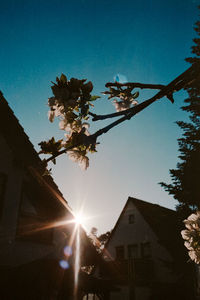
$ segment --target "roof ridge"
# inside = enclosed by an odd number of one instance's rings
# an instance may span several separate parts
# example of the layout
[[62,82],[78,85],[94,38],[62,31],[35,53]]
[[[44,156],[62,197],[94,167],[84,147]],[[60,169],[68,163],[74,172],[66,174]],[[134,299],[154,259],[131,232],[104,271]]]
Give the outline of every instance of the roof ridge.
[[143,203],[141,204],[149,205],[163,209],[165,209],[172,212],[176,212],[175,210],[165,207],[155,203],[150,202],[143,200],[133,197],[129,196],[128,199],[129,200],[134,202],[138,202],[136,201]]

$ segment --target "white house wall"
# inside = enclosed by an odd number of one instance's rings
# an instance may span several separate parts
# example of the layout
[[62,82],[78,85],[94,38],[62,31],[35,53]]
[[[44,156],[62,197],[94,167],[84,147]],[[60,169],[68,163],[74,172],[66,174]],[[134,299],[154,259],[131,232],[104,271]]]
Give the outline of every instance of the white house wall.
[[[111,257],[107,257],[107,260],[111,260],[116,258],[115,247],[124,245],[125,251],[125,259],[129,258],[128,257],[128,245],[133,244],[137,244],[139,247],[139,257],[141,257],[141,244],[145,242],[150,242],[151,246],[151,258],[153,259],[155,266],[155,272],[156,276],[160,282],[173,282],[174,279],[171,273],[163,264],[160,260],[172,261],[171,257],[167,250],[161,245],[158,242],[158,238],[149,225],[145,220],[140,212],[134,204],[130,200],[123,214],[120,218],[120,220],[115,231],[114,231],[106,249],[110,256]],[[135,219],[133,224],[129,224],[128,217],[130,214],[134,214]]]

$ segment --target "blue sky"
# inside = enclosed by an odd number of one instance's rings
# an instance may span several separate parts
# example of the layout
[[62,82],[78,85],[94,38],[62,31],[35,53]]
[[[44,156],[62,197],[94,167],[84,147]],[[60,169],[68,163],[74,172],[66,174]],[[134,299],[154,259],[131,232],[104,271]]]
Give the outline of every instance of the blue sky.
[[[197,6],[200,2],[195,0],[170,0],[166,1],[156,0],[131,0],[117,1],[105,0],[43,1],[21,0],[0,1],[0,34],[1,38],[0,57],[0,88],[37,150],[37,143],[54,135],[61,136],[57,125],[48,123],[47,114],[47,98],[51,96],[50,81],[54,81],[56,76],[64,73],[69,77],[86,78],[94,83],[94,95],[105,90],[104,86],[107,81],[112,81],[115,75],[119,73],[125,75],[129,81],[166,84],[190,66],[183,60],[190,55],[190,48],[195,35],[193,27],[198,18]],[[85,172],[81,171],[77,165],[68,160],[67,156],[58,159],[57,164],[53,171],[54,178],[72,208],[77,211],[84,202],[84,214],[95,217],[87,221],[86,225],[89,229],[94,225],[102,232],[113,227],[128,197],[131,196],[172,208],[176,205],[170,196],[157,184],[161,181],[169,182],[169,168],[176,167],[178,151],[177,139],[182,133],[175,123],[176,120],[184,120],[187,116],[180,109],[186,95],[181,91],[175,95],[175,105],[164,99],[154,104],[130,121],[122,124],[99,139],[98,153],[91,156],[89,169]],[[115,107],[103,96],[97,103],[94,111],[100,113],[113,112]],[[140,102],[150,96],[151,92],[145,92],[138,98]],[[91,128],[91,132],[104,125],[96,123]]]

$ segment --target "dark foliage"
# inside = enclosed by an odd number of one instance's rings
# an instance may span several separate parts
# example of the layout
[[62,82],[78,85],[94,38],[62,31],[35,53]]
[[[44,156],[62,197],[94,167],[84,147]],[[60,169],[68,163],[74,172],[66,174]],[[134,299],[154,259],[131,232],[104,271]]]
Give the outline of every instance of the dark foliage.
[[[179,148],[180,156],[179,154],[180,161],[177,165],[177,169],[171,169],[170,172],[172,184],[160,183],[162,187],[178,201],[177,209],[181,217],[183,218],[187,217],[190,212],[197,209],[200,209],[200,73],[196,78],[186,89],[189,97],[184,101],[186,105],[182,107],[182,110],[189,113],[189,122],[183,122],[181,121],[177,122],[178,126],[184,131],[182,137],[178,139]],[[193,65],[195,68],[199,68],[200,62],[200,21],[196,22],[195,30],[198,37],[193,40],[195,44],[192,48],[192,53],[195,55],[185,60]]]

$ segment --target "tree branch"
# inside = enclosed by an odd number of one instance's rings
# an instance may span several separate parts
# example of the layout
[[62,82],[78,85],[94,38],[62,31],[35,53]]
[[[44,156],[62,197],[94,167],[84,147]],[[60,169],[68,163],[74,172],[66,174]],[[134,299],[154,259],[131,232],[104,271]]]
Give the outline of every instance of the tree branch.
[[[155,87],[153,88],[155,89],[161,87],[162,87],[161,90],[153,97],[157,97],[157,99],[159,99],[165,96],[167,96],[168,97],[170,101],[174,101],[172,97],[173,93],[178,91],[181,89],[186,87],[187,85],[192,83],[199,74],[200,70],[200,66],[196,65],[189,68],[170,83],[166,86],[162,85],[150,85]],[[140,106],[140,103],[136,106],[122,111],[109,114],[102,115],[98,115],[90,112],[88,113],[93,117],[92,121],[104,120],[105,119],[116,117],[123,115],[125,115]],[[114,84],[115,86],[120,85],[127,85],[125,84],[114,83]],[[106,86],[111,86],[112,83],[107,83]],[[146,84],[142,84],[140,85],[151,86],[147,84]],[[139,84],[137,83],[133,83],[133,85],[135,84]],[[131,83],[126,83],[129,84]]]
[[[181,89],[185,88],[194,81],[195,81],[199,74],[200,69],[200,65],[193,65],[188,69],[168,84],[169,85],[163,87],[158,93],[151,98],[133,107],[123,111],[112,114],[105,115],[99,116],[91,113],[89,114],[98,120],[110,118],[123,115],[123,117],[110,124],[103,128],[97,131],[93,134],[87,137],[87,144],[97,143],[96,142],[97,137],[107,132],[114,127],[118,125],[126,120],[129,120],[135,115],[147,107],[154,102],[166,96],[171,100],[173,93]],[[56,153],[46,160],[46,163],[56,158],[62,154],[72,149],[81,145],[81,143],[77,144],[69,147]]]
[[[69,147],[59,151],[51,156],[47,159],[45,159],[45,162],[48,163],[48,162],[53,160],[54,159],[70,150],[71,150],[83,144],[81,142],[70,146]],[[85,138],[87,141],[86,145],[95,144],[96,142],[96,138],[95,134],[91,134],[93,135],[85,136]]]
[[112,83],[113,82],[109,82],[104,86],[109,87],[125,87],[133,89],[135,88],[146,89],[160,89],[160,90],[164,87],[166,86],[159,84],[146,84],[135,82],[120,83],[116,82]]

